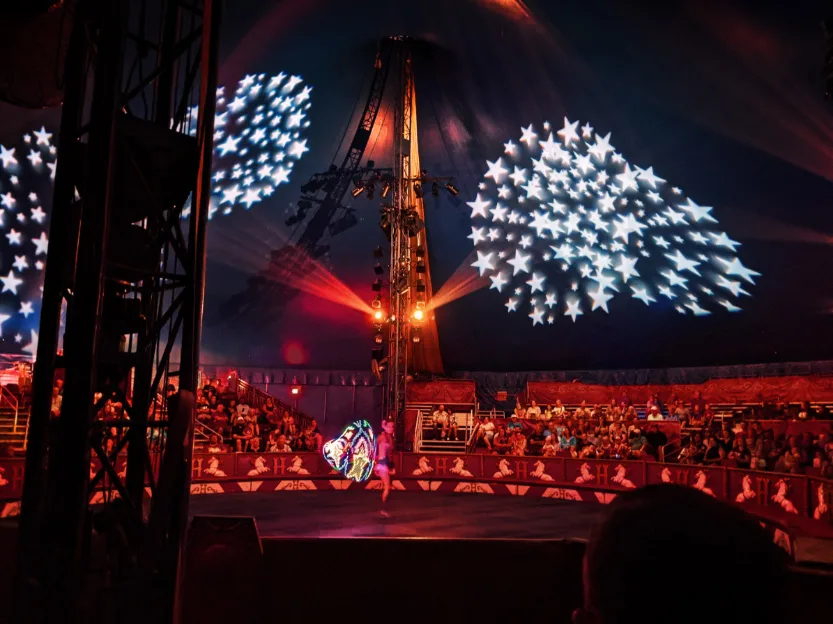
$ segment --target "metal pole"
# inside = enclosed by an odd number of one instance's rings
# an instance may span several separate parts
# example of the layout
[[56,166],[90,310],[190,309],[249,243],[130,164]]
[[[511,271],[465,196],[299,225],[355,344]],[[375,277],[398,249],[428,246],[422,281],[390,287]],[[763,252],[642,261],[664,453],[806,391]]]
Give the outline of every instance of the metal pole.
[[74,261],[77,251],[78,240],[70,237],[71,208],[74,202],[75,168],[79,162],[79,141],[86,94],[86,68],[89,45],[87,34],[88,4],[79,1],[67,53],[64,96],[58,145],[56,175],[49,231],[50,243],[47,256],[36,362],[33,368],[32,401],[27,428],[25,478],[21,503],[20,528],[17,556],[17,590],[15,596],[15,621],[25,621],[31,580],[37,578],[36,568],[41,564],[37,551],[43,546],[40,534],[47,481],[47,458],[52,392],[62,304],[65,289],[64,276],[69,260]]

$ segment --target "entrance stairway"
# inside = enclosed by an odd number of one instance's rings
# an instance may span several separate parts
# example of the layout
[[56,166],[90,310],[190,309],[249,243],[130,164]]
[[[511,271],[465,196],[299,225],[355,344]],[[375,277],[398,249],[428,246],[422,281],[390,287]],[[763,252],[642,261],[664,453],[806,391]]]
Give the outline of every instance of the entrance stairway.
[[441,439],[435,430],[431,415],[432,406],[428,405],[423,406],[409,405],[409,408],[419,408],[420,415],[417,420],[417,426],[420,430],[421,435],[417,436],[418,443],[417,452],[426,453],[442,453],[457,454],[466,452],[466,447],[475,423],[471,412],[451,412],[458,425],[457,439],[451,438]]

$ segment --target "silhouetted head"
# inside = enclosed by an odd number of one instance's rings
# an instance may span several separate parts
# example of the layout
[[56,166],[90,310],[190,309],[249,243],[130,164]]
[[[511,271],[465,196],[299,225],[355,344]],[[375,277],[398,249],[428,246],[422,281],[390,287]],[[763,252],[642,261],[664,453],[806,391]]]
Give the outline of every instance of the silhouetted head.
[[616,624],[628,622],[652,623],[753,622],[757,624],[784,622],[787,566],[787,554],[777,547],[755,519],[739,509],[689,487],[663,484],[653,485],[620,495],[611,505],[606,518],[593,535],[584,558],[585,607],[574,612],[575,623]]

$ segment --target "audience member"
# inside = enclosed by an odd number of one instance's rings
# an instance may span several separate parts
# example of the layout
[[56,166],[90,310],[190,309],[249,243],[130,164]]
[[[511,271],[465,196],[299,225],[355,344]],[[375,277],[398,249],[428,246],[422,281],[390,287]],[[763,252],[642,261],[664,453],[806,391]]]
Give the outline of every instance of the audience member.
[[[785,620],[788,561],[784,552],[775,545],[756,520],[738,508],[708,496],[690,487],[664,484],[650,486],[620,494],[609,507],[606,518],[593,535],[584,557],[584,606],[573,614],[573,622],[587,624],[659,623],[698,624],[709,622],[779,624]],[[667,555],[670,551],[694,554],[676,568],[674,582],[668,583]],[[651,593],[650,608],[643,608],[634,601],[645,592],[646,587],[663,587],[663,591]],[[722,588],[704,597],[704,578],[713,587]],[[722,553],[719,563],[704,553]]]

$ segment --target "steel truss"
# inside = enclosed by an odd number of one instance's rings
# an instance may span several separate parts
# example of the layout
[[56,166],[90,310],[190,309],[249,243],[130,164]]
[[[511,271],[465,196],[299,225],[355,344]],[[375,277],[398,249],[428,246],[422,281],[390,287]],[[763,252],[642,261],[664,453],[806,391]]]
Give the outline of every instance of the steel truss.
[[[210,194],[221,2],[214,0],[179,2],[172,0],[79,0],[66,63],[66,94],[63,107],[30,423],[18,551],[16,621],[173,621],[180,545],[186,525],[190,474],[191,428],[197,384],[205,263],[205,230]],[[60,417],[52,416],[52,387],[56,378],[65,378]],[[123,404],[122,418],[96,419],[109,400]],[[96,539],[106,544],[104,561],[92,563],[91,545]],[[159,392],[171,382],[180,389],[175,393]],[[190,197],[191,207],[188,222],[181,219]],[[178,371],[170,362],[178,355]],[[199,120],[191,115],[198,104]]]

